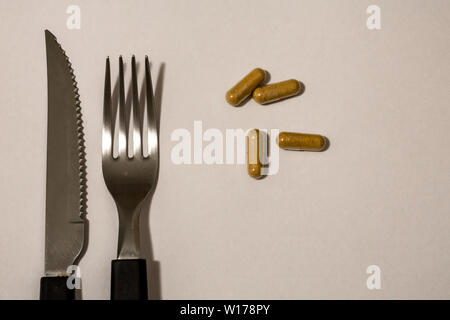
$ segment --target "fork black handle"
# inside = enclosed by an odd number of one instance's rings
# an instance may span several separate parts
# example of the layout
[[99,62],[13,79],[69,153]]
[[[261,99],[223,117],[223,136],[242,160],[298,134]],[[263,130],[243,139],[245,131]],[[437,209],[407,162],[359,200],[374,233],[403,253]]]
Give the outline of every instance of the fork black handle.
[[112,260],[111,285],[111,300],[147,300],[148,298],[147,284],[146,259],[119,259],[117,260]]
[[75,300],[75,289],[69,289],[67,285],[68,276],[62,276],[60,277],[42,277],[40,283],[40,300]]

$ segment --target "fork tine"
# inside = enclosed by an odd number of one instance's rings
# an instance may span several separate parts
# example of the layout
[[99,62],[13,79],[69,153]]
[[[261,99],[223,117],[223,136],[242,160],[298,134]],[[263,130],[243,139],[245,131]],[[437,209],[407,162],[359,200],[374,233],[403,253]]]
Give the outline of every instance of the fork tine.
[[103,156],[112,156],[114,131],[114,127],[112,124],[112,114],[111,91],[111,84],[110,67],[109,56],[106,60],[105,75],[104,96],[103,119],[102,144],[102,148]]
[[138,88],[137,77],[135,56],[133,54],[132,59],[132,90],[133,98],[132,96],[133,104],[132,106],[133,110],[133,156],[142,156],[142,134],[142,123],[140,113],[140,107],[139,103]]
[[152,81],[151,76],[149,63],[148,56],[145,56],[145,69],[146,91],[146,95],[147,97],[146,102],[148,130],[147,129],[148,143],[148,154],[152,156],[156,155],[158,151],[158,141],[156,125],[155,106],[154,102]]
[[119,58],[119,134],[118,151],[119,157],[127,157],[128,133],[128,129],[126,115],[125,94],[124,73],[123,60],[121,55]]

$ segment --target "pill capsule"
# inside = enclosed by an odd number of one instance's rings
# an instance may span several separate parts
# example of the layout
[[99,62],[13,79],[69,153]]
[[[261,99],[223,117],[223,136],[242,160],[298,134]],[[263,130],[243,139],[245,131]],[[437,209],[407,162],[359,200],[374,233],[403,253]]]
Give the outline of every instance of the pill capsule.
[[327,143],[326,138],[320,135],[313,134],[309,134],[286,132],[280,132],[277,138],[277,142],[280,148],[289,150],[310,151],[323,151],[326,147]]
[[259,179],[263,176],[261,172],[262,165],[260,159],[260,135],[258,129],[253,129],[248,132],[247,137],[247,170],[249,175],[255,179]]
[[262,83],[264,82],[265,78],[265,71],[257,67],[248,74],[233,87],[226,93],[226,98],[227,102],[233,106],[237,106],[241,104],[246,98],[250,96],[254,89],[258,87]]
[[299,94],[301,90],[303,85],[298,81],[294,79],[284,81],[280,82],[263,86],[258,88],[254,90],[253,95],[253,99],[257,102],[261,104],[265,104],[277,101],[286,98]]

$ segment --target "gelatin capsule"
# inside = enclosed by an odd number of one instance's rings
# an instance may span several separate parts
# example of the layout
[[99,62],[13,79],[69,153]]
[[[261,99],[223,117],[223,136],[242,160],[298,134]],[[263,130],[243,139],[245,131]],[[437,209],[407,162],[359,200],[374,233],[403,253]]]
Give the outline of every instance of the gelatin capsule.
[[262,83],[264,82],[266,75],[265,71],[260,68],[256,68],[248,74],[233,87],[226,93],[226,98],[227,102],[233,106],[239,106],[246,98],[250,96],[254,89],[258,87]]
[[247,170],[249,175],[255,179],[259,179],[263,176],[261,172],[262,164],[260,160],[260,133],[258,129],[253,129],[248,132],[247,137]]
[[284,81],[267,85],[265,85],[254,90],[253,95],[253,99],[257,102],[261,104],[265,104],[277,101],[286,98],[299,94],[301,90],[303,85],[298,81],[294,79]]
[[311,151],[323,151],[326,147],[327,143],[326,138],[320,135],[314,134],[295,133],[289,132],[280,132],[277,138],[277,142],[280,148],[288,150]]

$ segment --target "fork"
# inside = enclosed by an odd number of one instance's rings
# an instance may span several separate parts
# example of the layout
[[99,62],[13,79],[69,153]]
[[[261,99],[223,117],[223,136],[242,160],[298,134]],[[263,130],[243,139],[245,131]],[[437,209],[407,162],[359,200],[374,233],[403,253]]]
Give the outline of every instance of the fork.
[[[105,183],[116,204],[119,216],[119,228],[117,260],[112,260],[111,271],[111,300],[148,300],[147,285],[146,260],[141,256],[140,247],[140,214],[144,200],[156,188],[159,165],[158,135],[152,84],[148,56],[145,57],[145,80],[146,102],[144,110],[140,110],[135,57],[133,55],[131,63],[132,111],[133,126],[131,123],[131,110],[127,110],[125,101],[124,66],[122,56],[119,57],[119,101],[118,112],[113,110],[111,91],[111,78],[109,56],[106,60],[102,144],[102,167]],[[116,119],[117,115],[119,119],[118,132],[118,141],[114,142]],[[117,155],[113,152],[117,148]],[[145,121],[148,121],[145,129]],[[131,134],[132,139],[128,139]]]

